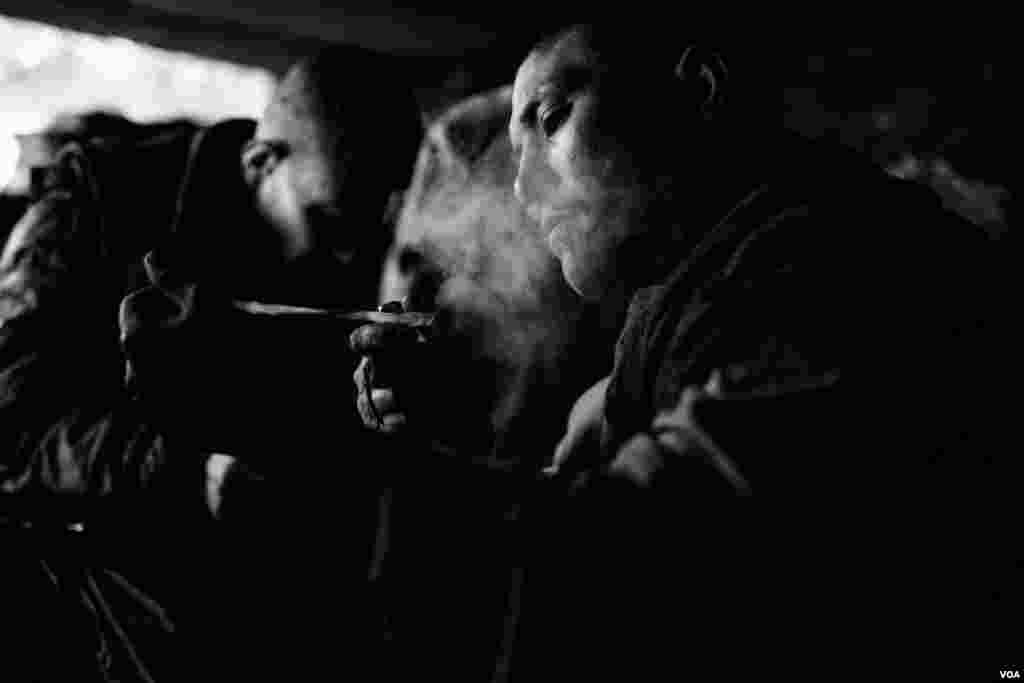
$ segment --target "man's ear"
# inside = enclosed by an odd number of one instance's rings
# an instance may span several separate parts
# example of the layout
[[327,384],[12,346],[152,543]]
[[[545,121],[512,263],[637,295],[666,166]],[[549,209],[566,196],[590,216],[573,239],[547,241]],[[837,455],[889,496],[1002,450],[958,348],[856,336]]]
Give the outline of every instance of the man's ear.
[[692,89],[696,98],[700,104],[701,110],[706,116],[710,115],[721,105],[728,76],[728,70],[722,57],[719,53],[700,45],[692,45],[687,47],[676,66],[675,74],[683,82],[685,87]]
[[242,154],[242,164],[243,174],[247,185],[254,186],[271,174],[278,164],[284,158],[286,151],[283,145],[272,141],[264,140],[252,140],[244,148]]

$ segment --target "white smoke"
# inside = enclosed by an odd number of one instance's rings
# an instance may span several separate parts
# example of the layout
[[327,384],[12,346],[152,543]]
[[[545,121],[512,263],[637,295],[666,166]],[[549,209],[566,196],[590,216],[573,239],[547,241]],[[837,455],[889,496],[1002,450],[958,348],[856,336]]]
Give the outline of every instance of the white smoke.
[[504,369],[504,392],[495,410],[495,422],[499,424],[517,410],[523,374],[537,369],[554,370],[582,304],[563,281],[559,264],[550,253],[537,225],[514,198],[513,187],[517,163],[507,132],[511,108],[511,86],[465,100],[441,115],[429,128],[397,223],[395,247],[386,265],[380,300],[398,300],[413,294],[424,271],[403,263],[403,251],[413,248],[444,273],[444,282],[437,294],[437,303],[454,311],[475,338],[477,349]]
[[504,359],[517,362],[534,354],[536,345],[556,344],[565,323],[565,305],[573,300],[567,295],[558,263],[550,253],[535,221],[531,220],[514,197],[512,187],[517,162],[508,139],[507,129],[511,108],[511,87],[506,87],[460,103],[440,117],[429,128],[397,226],[396,245],[382,289],[382,299],[399,299],[414,285],[395,263],[401,249],[412,246],[424,253],[448,274],[438,302],[456,311],[475,316],[493,336],[487,347]]

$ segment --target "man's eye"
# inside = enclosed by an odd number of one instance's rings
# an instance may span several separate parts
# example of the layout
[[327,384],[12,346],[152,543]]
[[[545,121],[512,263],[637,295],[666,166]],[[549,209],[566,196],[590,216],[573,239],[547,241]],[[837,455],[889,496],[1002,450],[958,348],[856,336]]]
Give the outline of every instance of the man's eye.
[[255,167],[263,166],[271,152],[266,146],[251,146],[244,151],[243,158],[244,165]]
[[243,167],[254,171],[259,170],[265,170],[269,173],[271,162],[277,162],[285,158],[290,151],[288,145],[284,141],[264,140],[252,140],[243,150],[242,159]]
[[549,138],[553,136],[566,121],[571,113],[572,109],[572,104],[565,104],[547,109],[541,113],[540,120],[540,126],[544,135]]

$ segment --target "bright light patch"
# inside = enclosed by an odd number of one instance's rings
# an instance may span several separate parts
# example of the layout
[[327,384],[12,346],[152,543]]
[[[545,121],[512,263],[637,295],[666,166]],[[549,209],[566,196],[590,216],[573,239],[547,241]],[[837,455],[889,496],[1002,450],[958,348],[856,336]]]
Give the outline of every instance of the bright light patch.
[[141,123],[183,117],[208,122],[231,117],[258,118],[268,101],[276,80],[270,72],[149,47],[123,38],[97,36],[0,16],[0,188],[7,186],[16,168],[19,150],[15,135],[40,131],[60,116],[101,110],[119,113]]
[[0,189],[6,186],[10,179],[14,174],[16,169],[19,153],[19,147],[15,139],[12,135],[0,135]]

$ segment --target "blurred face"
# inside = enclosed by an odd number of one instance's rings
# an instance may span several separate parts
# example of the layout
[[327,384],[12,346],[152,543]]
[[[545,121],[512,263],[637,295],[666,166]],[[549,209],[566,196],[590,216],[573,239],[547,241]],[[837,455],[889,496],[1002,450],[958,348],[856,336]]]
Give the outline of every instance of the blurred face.
[[254,188],[257,207],[280,238],[281,256],[288,262],[317,251],[330,250],[343,260],[354,255],[346,246],[341,232],[345,229],[342,213],[342,190],[345,179],[346,166],[340,154],[332,154],[334,145],[310,124],[271,115],[265,116],[247,153],[246,165],[260,169],[255,175]]
[[544,53],[533,53],[521,66],[515,79],[510,135],[519,157],[515,194],[541,226],[551,250],[560,261],[565,278],[575,291],[588,298],[600,298],[614,283],[617,276],[619,249],[631,230],[639,197],[637,179],[624,152],[615,124],[606,114],[598,75],[586,58],[585,47],[578,38],[569,38]]

